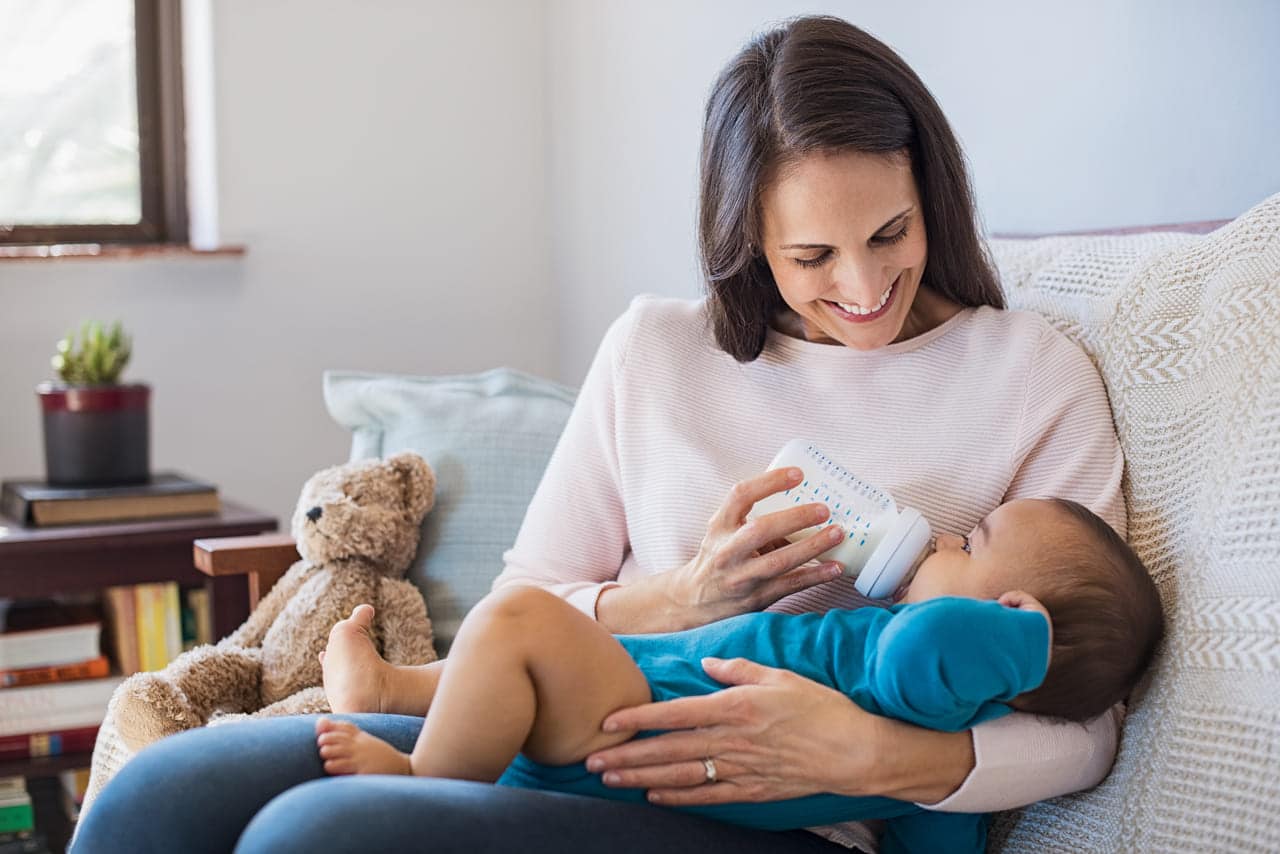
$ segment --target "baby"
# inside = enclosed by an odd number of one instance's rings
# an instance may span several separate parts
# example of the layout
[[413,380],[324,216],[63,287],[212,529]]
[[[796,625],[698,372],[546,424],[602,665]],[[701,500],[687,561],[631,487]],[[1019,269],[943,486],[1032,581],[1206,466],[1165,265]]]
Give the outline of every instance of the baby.
[[[333,628],[322,661],[326,694],[335,713],[384,712],[427,716],[412,754],[405,754],[348,722],[320,718],[317,723],[319,753],[329,774],[389,773],[499,782],[644,803],[643,790],[608,788],[581,764],[588,754],[647,733],[603,733],[601,721],[617,709],[723,689],[702,671],[703,657],[741,657],[798,673],[840,691],[865,710],[934,729],[959,731],[1016,709],[1083,722],[1125,698],[1147,666],[1163,633],[1159,596],[1144,566],[1122,538],[1089,510],[1070,501],[1027,499],[1007,503],[986,516],[968,538],[941,534],[898,605],[804,614],[750,613],[679,633],[614,636],[566,602],[535,587],[508,588],[489,595],[466,616],[447,659],[419,667],[396,667],[379,658],[369,636],[373,608],[364,604]],[[781,801],[680,808],[687,812],[773,831],[859,819],[886,818],[886,850],[983,850],[986,816],[929,812],[893,799],[821,794]]]

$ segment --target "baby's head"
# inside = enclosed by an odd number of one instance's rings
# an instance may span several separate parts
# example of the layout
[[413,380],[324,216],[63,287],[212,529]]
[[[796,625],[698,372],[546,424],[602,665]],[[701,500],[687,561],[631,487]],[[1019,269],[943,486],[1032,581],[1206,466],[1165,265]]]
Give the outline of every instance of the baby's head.
[[1019,710],[1084,721],[1106,710],[1128,694],[1150,662],[1163,632],[1163,616],[1157,590],[1141,560],[1112,528],[1086,508],[1074,502],[1057,499],[1023,499],[1003,504],[983,519],[969,536],[938,535],[936,551],[921,564],[902,601],[917,602],[945,595],[994,600],[1016,590],[1031,594],[1049,615],[1052,635],[1049,670],[1042,685],[1010,703]]

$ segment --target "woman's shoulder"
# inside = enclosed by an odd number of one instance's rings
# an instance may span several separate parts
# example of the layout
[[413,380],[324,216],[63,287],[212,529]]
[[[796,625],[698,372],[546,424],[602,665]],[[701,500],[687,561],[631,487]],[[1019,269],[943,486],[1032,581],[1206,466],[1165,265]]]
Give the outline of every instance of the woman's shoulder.
[[1044,336],[1054,331],[1052,325],[1041,315],[1032,311],[1016,309],[1000,309],[989,306],[980,306],[971,310],[970,326],[978,329],[987,334],[994,331],[1004,340],[1024,340],[1035,344]]
[[1037,312],[1018,309],[997,309],[986,305],[972,310],[969,328],[972,335],[1007,354],[1020,354],[1029,358],[1029,363],[1042,367],[1057,365],[1094,370],[1091,358],[1078,342]]
[[690,326],[704,324],[705,315],[705,298],[681,298],[648,293],[643,293],[633,297],[623,317],[629,318],[632,325],[679,325]]
[[634,296],[625,312],[614,322],[618,337],[625,340],[625,347],[629,352],[637,348],[645,350],[653,346],[668,348],[674,345],[702,348],[710,341],[710,330],[704,298],[680,298],[646,293]]

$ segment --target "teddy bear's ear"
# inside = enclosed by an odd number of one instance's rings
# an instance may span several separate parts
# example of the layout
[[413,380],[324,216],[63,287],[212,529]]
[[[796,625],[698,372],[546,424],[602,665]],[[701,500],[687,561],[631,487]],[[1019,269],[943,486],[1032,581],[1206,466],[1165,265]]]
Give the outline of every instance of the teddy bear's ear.
[[399,476],[407,504],[413,516],[418,519],[422,518],[434,505],[435,478],[434,473],[424,459],[416,453],[402,452],[387,458],[386,463]]

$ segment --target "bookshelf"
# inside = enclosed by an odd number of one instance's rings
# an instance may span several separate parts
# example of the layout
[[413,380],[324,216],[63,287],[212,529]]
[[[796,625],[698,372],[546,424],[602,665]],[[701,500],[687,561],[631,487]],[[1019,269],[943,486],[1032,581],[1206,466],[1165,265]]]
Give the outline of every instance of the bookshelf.
[[[250,583],[244,575],[210,576],[195,569],[192,544],[198,539],[248,536],[277,531],[278,523],[274,517],[224,498],[219,514],[118,523],[31,528],[0,514],[0,598],[29,599],[64,593],[96,592],[112,586],[174,581],[185,587],[203,587],[209,592],[214,638],[221,638],[239,626],[250,612]],[[48,803],[49,792],[57,793],[59,771],[90,766],[90,752],[75,752],[62,755],[0,761],[0,776],[27,776],[37,815],[37,826],[44,822],[51,843],[57,840],[64,844],[70,829],[57,805]]]

